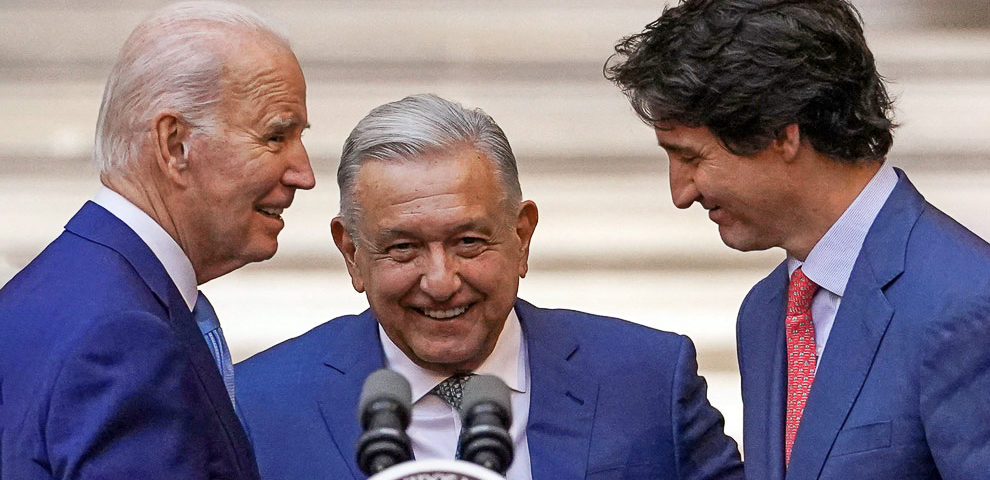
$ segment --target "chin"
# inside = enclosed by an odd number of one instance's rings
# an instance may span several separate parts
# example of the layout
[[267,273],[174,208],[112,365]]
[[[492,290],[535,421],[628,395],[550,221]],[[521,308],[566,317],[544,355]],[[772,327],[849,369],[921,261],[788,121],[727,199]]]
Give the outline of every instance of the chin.
[[271,238],[260,242],[256,242],[249,251],[250,252],[247,256],[251,259],[249,262],[258,262],[271,259],[276,253],[278,248],[278,243],[276,238]]
[[[434,349],[434,350],[417,355],[421,360],[425,362],[447,370],[456,370],[466,366],[470,369],[476,368],[482,362],[474,362],[476,356],[476,352],[465,352],[460,349]],[[478,363],[478,365],[473,365],[473,363]]]
[[767,250],[775,245],[766,244],[758,239],[745,235],[740,235],[739,232],[734,232],[727,229],[720,228],[720,236],[723,243],[730,248],[742,252]]

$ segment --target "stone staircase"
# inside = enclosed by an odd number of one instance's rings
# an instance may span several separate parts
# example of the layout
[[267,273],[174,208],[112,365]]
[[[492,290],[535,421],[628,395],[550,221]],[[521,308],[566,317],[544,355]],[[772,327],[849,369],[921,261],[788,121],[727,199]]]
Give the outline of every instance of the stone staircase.
[[[665,159],[648,129],[636,119],[621,93],[601,77],[602,66],[617,38],[637,31],[660,14],[659,1],[552,0],[536,1],[292,0],[278,3],[243,2],[275,17],[290,36],[307,76],[311,128],[305,139],[317,176],[317,189],[299,193],[286,218],[279,254],[273,260],[244,268],[203,286],[220,313],[236,360],[243,358],[338,315],[363,310],[367,302],[352,290],[329,234],[329,221],[338,209],[334,175],[342,141],[356,122],[374,106],[414,93],[431,92],[487,110],[504,128],[517,154],[525,196],[538,202],[541,218],[532,249],[531,274],[521,283],[521,296],[541,306],[574,308],[621,317],[691,336],[697,344],[701,371],[709,379],[711,400],[726,414],[729,433],[740,439],[741,419],[734,342],[735,311],[748,289],[784,257],[781,251],[740,254],[721,245],[715,228],[700,210],[679,211],[670,204]],[[0,0],[0,199],[6,206],[0,216],[0,284],[8,280],[61,231],[61,226],[98,187],[98,176],[89,162],[94,126],[105,75],[126,35],[158,2],[54,1]],[[865,0],[857,2],[866,22],[868,37],[897,102],[898,129],[890,161],[904,168],[928,199],[982,236],[990,239],[990,161],[990,14],[986,1]]]

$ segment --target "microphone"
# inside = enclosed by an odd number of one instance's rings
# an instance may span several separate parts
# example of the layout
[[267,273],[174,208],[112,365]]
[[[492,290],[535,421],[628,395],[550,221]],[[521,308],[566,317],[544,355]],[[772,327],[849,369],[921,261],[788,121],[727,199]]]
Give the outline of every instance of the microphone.
[[510,391],[507,385],[498,377],[491,375],[475,375],[465,384],[461,407],[463,425],[459,445],[460,457],[465,460],[492,470],[504,476],[513,459],[513,442],[507,430],[511,424],[511,414]]
[[405,432],[410,420],[411,396],[411,389],[408,381],[395,371],[380,369],[368,376],[363,386],[359,402],[358,417],[364,431],[357,441],[357,457],[358,465],[364,473],[370,476],[396,464],[409,460],[411,456],[410,442]]

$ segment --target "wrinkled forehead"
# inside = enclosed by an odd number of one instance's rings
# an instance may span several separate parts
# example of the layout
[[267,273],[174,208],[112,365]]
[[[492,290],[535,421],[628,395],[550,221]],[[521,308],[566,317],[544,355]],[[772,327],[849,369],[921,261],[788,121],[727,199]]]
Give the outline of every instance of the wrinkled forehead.
[[273,82],[282,79],[302,80],[302,71],[292,50],[280,40],[268,33],[242,29],[233,31],[222,40],[222,44],[217,50],[223,65],[223,80],[236,96],[240,91],[263,90]]
[[229,54],[223,68],[221,81],[222,89],[222,105],[227,113],[244,109],[254,110],[260,115],[271,109],[278,110],[270,113],[278,118],[267,119],[272,122],[291,123],[305,123],[305,109],[306,89],[305,80],[297,59],[291,50],[270,38],[263,36],[243,38],[232,43],[228,48],[234,54]]
[[356,197],[364,213],[391,211],[398,211],[410,214],[425,214],[433,210],[460,208],[462,213],[469,207],[489,217],[501,217],[503,193],[501,184],[497,180],[494,168],[482,153],[471,150],[410,158],[380,160],[366,160],[359,170],[356,185]]

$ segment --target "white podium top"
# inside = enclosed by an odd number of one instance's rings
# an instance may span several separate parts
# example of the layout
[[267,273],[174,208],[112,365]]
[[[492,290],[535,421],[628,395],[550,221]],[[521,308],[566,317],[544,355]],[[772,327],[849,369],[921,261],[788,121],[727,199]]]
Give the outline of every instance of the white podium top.
[[460,460],[428,459],[401,463],[387,469],[369,478],[368,480],[506,480],[501,475],[475,464]]

